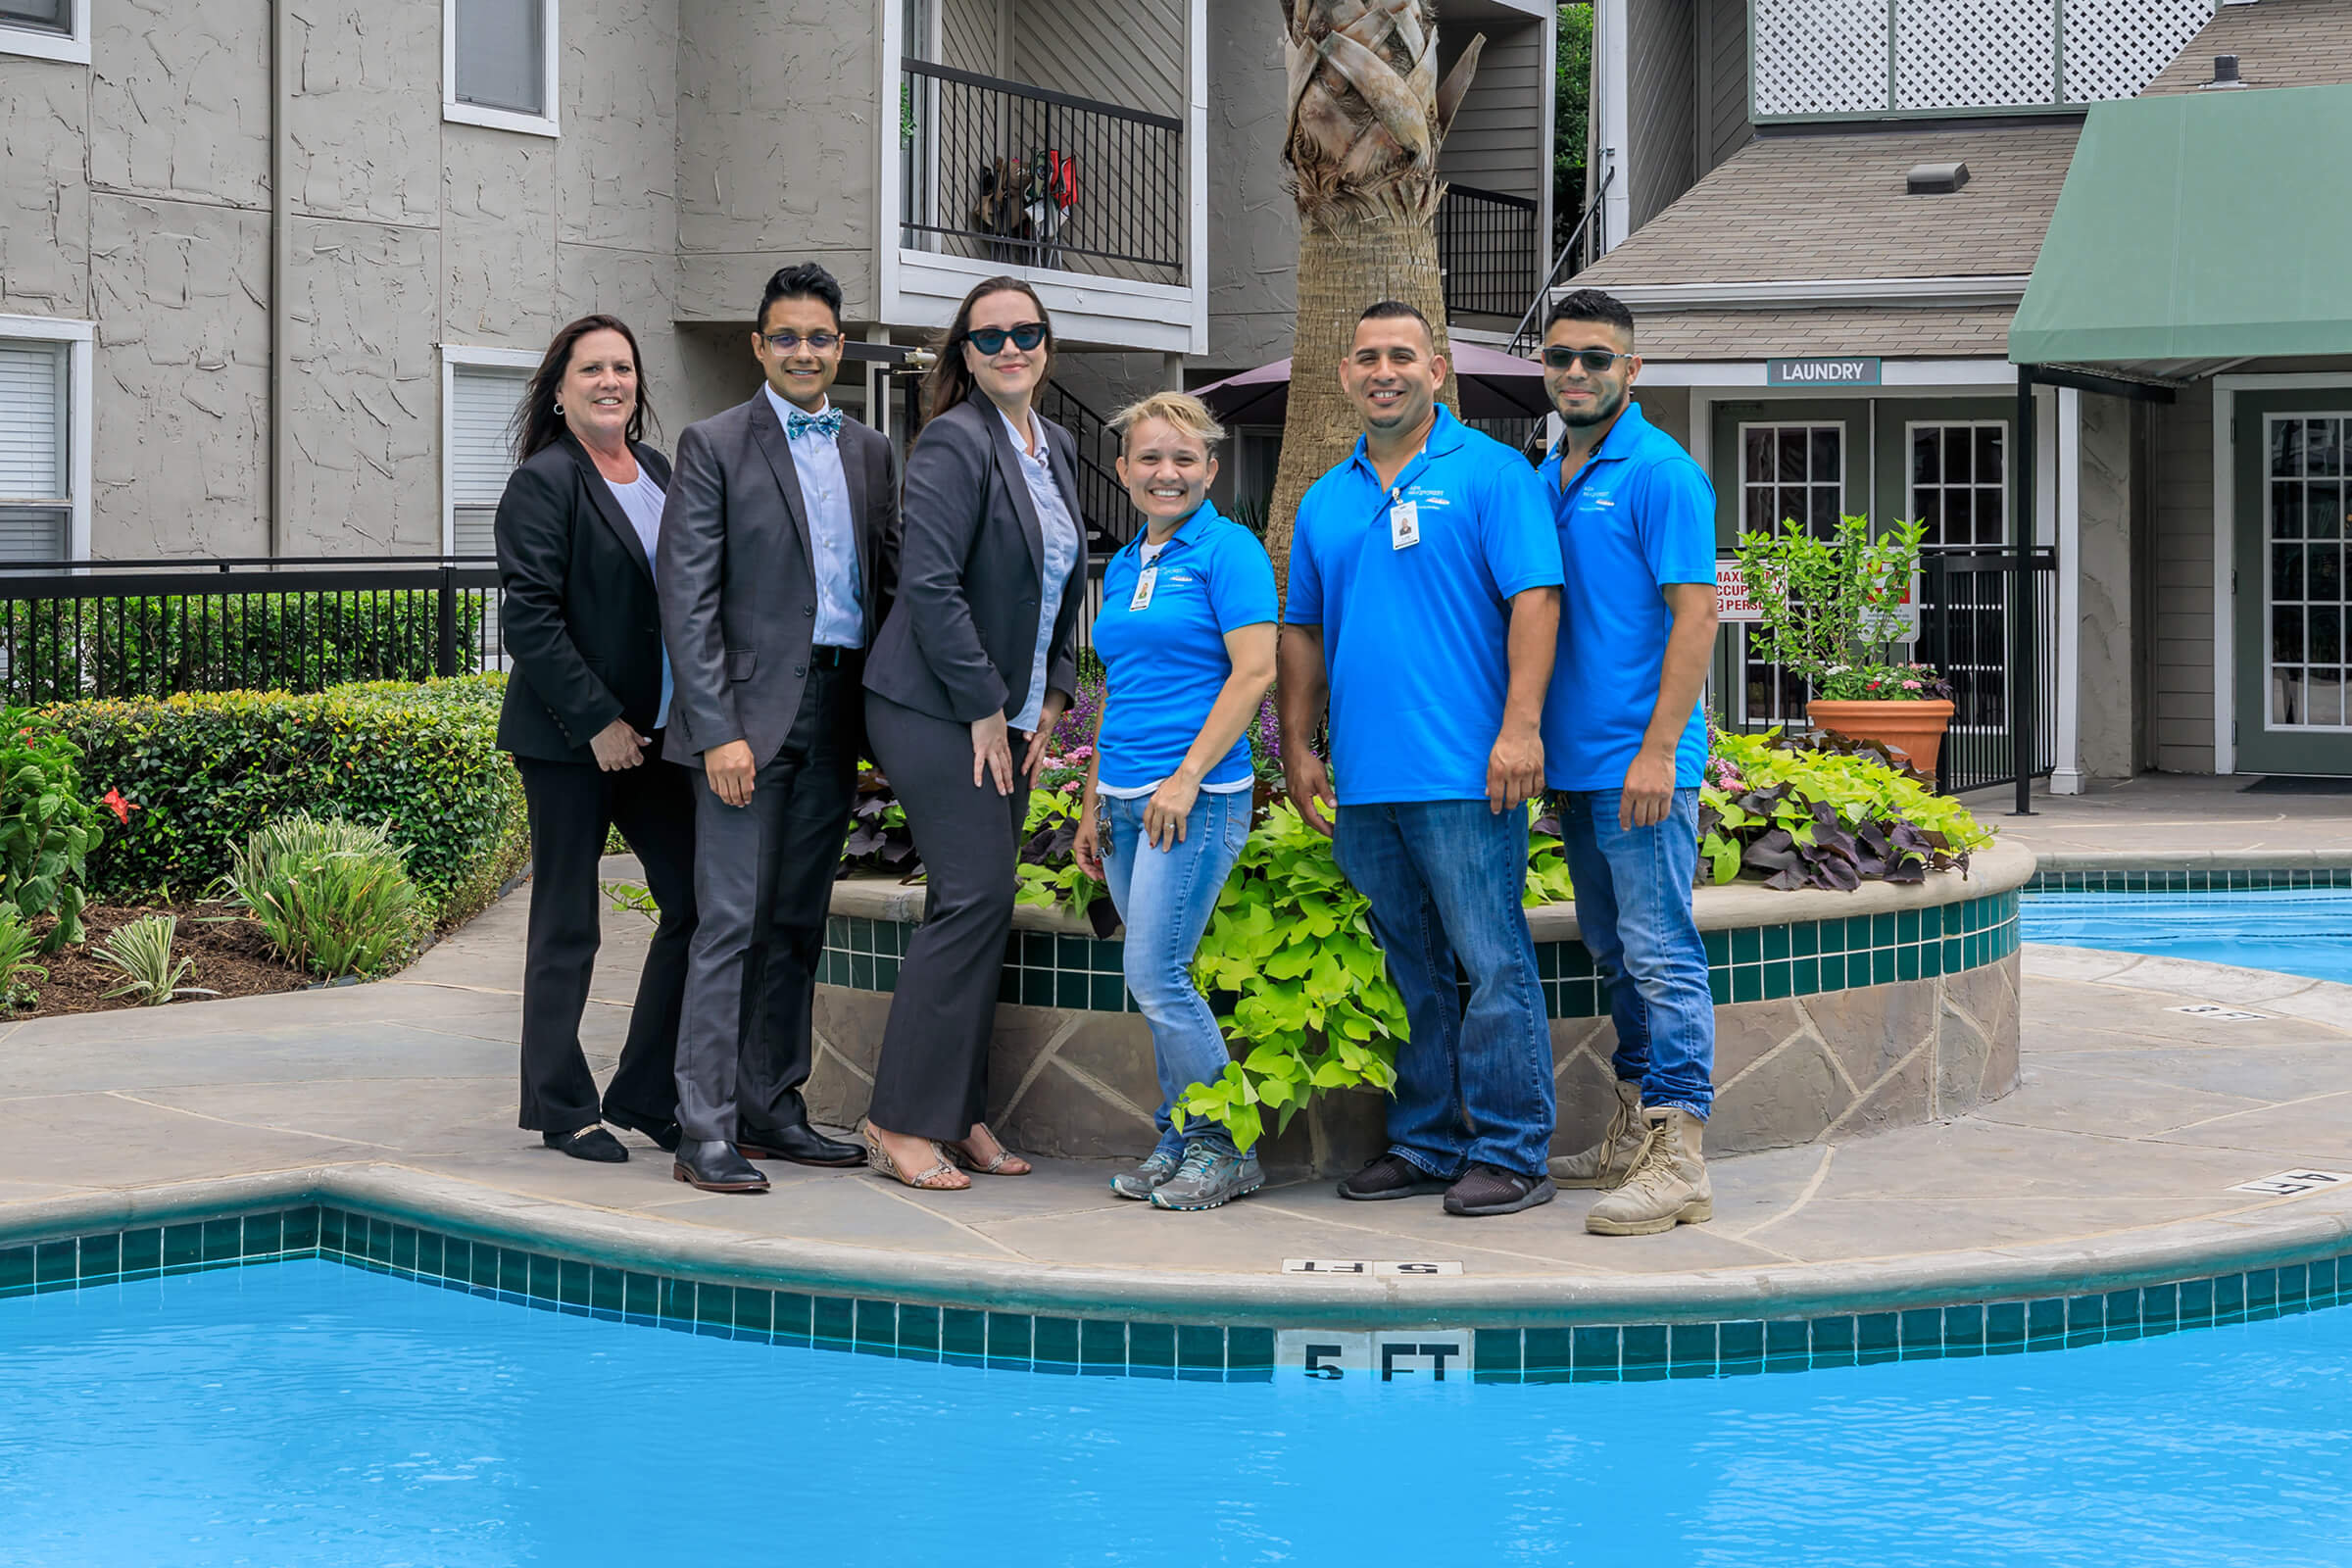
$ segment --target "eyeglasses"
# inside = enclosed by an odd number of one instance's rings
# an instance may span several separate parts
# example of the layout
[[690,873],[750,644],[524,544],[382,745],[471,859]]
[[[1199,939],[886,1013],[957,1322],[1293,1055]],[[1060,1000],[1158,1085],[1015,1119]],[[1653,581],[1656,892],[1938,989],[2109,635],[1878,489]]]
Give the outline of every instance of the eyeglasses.
[[966,341],[985,357],[1001,353],[1008,338],[1022,352],[1034,351],[1044,342],[1047,330],[1045,323],[1032,321],[1018,324],[1010,328],[978,328],[967,330]]
[[1620,360],[1630,359],[1632,355],[1597,349],[1578,349],[1554,346],[1543,349],[1543,362],[1546,368],[1557,370],[1566,370],[1580,364],[1590,373],[1605,373]]
[[829,353],[843,342],[842,334],[820,331],[804,337],[794,332],[783,331],[762,336],[772,351],[781,354],[789,354],[805,344],[811,351],[820,355]]

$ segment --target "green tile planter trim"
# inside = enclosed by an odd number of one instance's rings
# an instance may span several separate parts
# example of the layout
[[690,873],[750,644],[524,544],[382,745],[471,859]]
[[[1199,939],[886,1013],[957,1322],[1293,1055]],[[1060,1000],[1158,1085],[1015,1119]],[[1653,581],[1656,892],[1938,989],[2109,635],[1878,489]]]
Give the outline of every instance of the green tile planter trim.
[[[1054,1316],[772,1290],[630,1270],[461,1238],[327,1204],[304,1204],[249,1214],[0,1246],[0,1299],[296,1258],[321,1258],[528,1307],[712,1337],[1044,1374],[1146,1377],[1180,1381],[1266,1383],[1274,1377],[1275,1331],[1268,1327]],[[2041,1352],[2352,1304],[2352,1253],[2096,1294],[2039,1297],[1783,1320],[1744,1319],[1693,1324],[1537,1325],[1474,1330],[1473,1379],[1479,1383],[1622,1382],[1779,1373],[1894,1361]]]
[[2038,871],[2023,886],[2026,893],[2095,892],[2104,893],[2166,893],[2352,888],[2352,866],[2331,867],[2254,867],[2174,870],[2113,869],[2063,869]]
[[[1999,962],[2018,949],[2018,893],[2015,889],[1952,903],[1845,917],[1703,932],[1714,1001],[1721,1004],[1776,1000],[1939,977]],[[1138,1011],[1123,980],[1123,943],[1074,935],[1015,930],[1008,941],[999,999],[1004,1004],[1073,1010]],[[828,918],[818,981],[859,991],[892,992],[913,925],[836,914]],[[1570,1019],[1604,1016],[1608,1009],[1589,953],[1580,940],[1537,942],[1539,973],[1549,1017]]]

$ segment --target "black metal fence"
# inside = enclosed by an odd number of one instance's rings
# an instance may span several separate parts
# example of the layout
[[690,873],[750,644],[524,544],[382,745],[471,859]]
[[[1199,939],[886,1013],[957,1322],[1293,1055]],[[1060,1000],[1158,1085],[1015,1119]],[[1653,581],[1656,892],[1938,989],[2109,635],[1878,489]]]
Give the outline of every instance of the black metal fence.
[[900,128],[904,244],[990,261],[1183,283],[1187,202],[1182,122],[1173,118],[906,58]]
[[32,562],[0,569],[0,702],[13,704],[238,689],[317,690],[344,682],[374,679],[418,680],[499,667],[496,564],[486,557],[412,557],[357,561],[345,558]]
[[1539,285],[1539,205],[1531,199],[1456,184],[1448,184],[1436,213],[1436,231],[1447,315],[1478,314],[1517,318],[1525,312]]
[[1119,455],[1119,438],[1100,412],[1054,382],[1048,383],[1038,406],[1042,413],[1070,431],[1077,454],[1076,478],[1083,520],[1090,537],[1090,546],[1098,555],[1131,540],[1143,520],[1112,466]]
[[1914,655],[1945,675],[1954,687],[1954,711],[1937,767],[1938,789],[1952,794],[2047,775],[2054,765],[2056,729],[2057,563],[2055,547],[2037,546],[2020,550],[1930,549],[1922,555],[1920,627]]

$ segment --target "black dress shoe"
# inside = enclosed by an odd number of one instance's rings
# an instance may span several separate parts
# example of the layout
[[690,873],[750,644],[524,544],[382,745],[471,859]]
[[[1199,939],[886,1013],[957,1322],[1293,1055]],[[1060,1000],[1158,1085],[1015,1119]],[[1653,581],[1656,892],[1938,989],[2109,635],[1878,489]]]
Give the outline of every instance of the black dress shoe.
[[716,1192],[766,1192],[769,1180],[738,1152],[735,1146],[725,1141],[682,1142],[676,1153],[672,1177],[702,1190]]
[[747,1124],[740,1128],[736,1147],[749,1159],[773,1159],[819,1167],[848,1167],[865,1164],[865,1153],[860,1146],[825,1136],[805,1124],[782,1128],[759,1128]]
[[625,1162],[628,1157],[625,1148],[599,1124],[592,1123],[588,1127],[565,1133],[543,1133],[543,1144],[572,1157],[595,1162]]
[[660,1120],[616,1107],[607,1107],[603,1114],[605,1121],[640,1132],[662,1151],[674,1152],[680,1145],[682,1132],[679,1122],[674,1119]]

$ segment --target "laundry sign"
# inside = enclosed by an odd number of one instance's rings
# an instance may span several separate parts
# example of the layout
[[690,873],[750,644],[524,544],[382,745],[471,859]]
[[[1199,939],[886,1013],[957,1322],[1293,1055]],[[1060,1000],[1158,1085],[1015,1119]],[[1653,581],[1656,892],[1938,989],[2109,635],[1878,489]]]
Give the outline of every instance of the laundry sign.
[[1828,387],[1876,386],[1881,384],[1881,360],[1877,357],[1849,357],[1824,358],[1773,358],[1767,360],[1767,385],[1777,387]]

